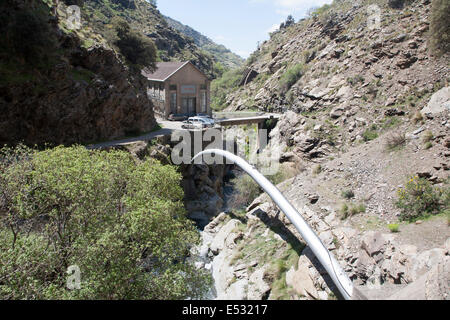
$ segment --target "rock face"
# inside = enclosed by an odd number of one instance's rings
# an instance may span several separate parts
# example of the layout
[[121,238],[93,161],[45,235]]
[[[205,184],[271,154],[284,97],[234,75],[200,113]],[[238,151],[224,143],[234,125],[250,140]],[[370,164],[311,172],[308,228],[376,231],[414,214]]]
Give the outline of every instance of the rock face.
[[[58,41],[52,68],[35,70],[30,65],[28,72],[33,73],[32,79],[20,81],[15,84],[2,82],[0,86],[0,144],[15,144],[21,142],[32,145],[45,143],[60,144],[84,143],[112,139],[138,133],[151,131],[156,123],[153,113],[153,106],[146,96],[142,80],[133,76],[129,69],[124,65],[113,50],[99,45],[87,49],[82,46],[82,40],[74,33],[66,33],[56,25],[49,23],[50,33]],[[7,10],[19,10],[21,9],[8,7]]]
[[[450,300],[449,289],[450,278],[449,267],[450,259],[448,247],[449,238],[442,247],[421,251],[414,245],[402,244],[396,239],[396,235],[373,231],[362,232],[348,227],[339,227],[339,218],[333,214],[327,214],[325,219],[322,214],[291,199],[305,220],[319,235],[325,245],[336,257],[357,288],[369,299],[413,299]],[[213,260],[212,264],[218,299],[274,299],[280,296],[274,295],[275,283],[281,278],[272,278],[268,272],[273,267],[273,261],[267,260],[263,253],[257,254],[263,249],[242,253],[245,247],[253,245],[256,238],[265,243],[264,249],[271,253],[273,259],[277,259],[277,252],[289,238],[289,234],[301,239],[294,227],[273,204],[266,202],[256,199],[247,214],[247,226],[238,220],[229,220],[224,212],[220,215],[204,229],[210,240],[207,246],[209,254]],[[286,291],[283,299],[328,299],[339,294],[327,273],[307,245],[292,265],[284,272]],[[270,229],[283,230],[272,238]]]
[[450,112],[450,87],[445,87],[437,92],[432,96],[430,101],[428,104],[422,111],[423,114],[437,114],[443,112]]

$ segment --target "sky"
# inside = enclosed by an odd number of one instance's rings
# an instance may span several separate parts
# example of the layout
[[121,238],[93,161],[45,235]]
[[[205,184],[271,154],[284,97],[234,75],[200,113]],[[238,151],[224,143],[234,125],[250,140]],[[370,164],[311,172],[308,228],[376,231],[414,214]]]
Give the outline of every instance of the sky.
[[257,47],[257,43],[269,39],[269,32],[274,32],[290,13],[297,21],[304,17],[309,8],[330,4],[333,0],[157,0],[157,6],[161,13],[189,26],[218,43],[222,44],[235,53],[246,59]]

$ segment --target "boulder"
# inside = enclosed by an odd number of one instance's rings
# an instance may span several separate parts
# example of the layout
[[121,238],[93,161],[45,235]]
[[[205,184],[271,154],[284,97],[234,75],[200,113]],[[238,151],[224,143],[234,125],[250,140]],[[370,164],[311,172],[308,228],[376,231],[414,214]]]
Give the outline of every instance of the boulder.
[[426,273],[409,285],[389,297],[388,300],[450,300],[450,256],[444,256]]
[[249,280],[247,296],[248,300],[255,300],[259,301],[263,299],[267,294],[270,290],[270,286],[264,281],[264,276],[265,268],[261,268],[257,270],[250,276]]
[[213,253],[217,255],[225,246],[225,243],[227,239],[232,233],[236,227],[237,227],[242,223],[238,220],[234,219],[228,222],[218,233],[213,240],[212,244],[211,244],[210,248]]
[[368,232],[363,238],[361,244],[361,248],[365,250],[369,256],[373,257],[375,255],[379,253],[383,253],[385,249],[386,243],[387,245],[387,240],[384,236],[384,235],[379,232],[375,232],[371,231],[373,232]]
[[438,91],[432,96],[430,101],[428,104],[422,111],[423,114],[437,114],[446,111],[450,111],[450,87],[446,87]]
[[341,117],[344,113],[345,109],[341,107],[337,107],[333,109],[330,113],[330,117],[333,119],[337,119]]
[[311,278],[309,270],[310,261],[305,256],[301,256],[298,263],[298,268],[296,271],[294,266],[287,272],[286,277],[286,284],[294,289],[296,293],[305,297],[311,297],[315,299],[319,299],[318,293],[313,281]]

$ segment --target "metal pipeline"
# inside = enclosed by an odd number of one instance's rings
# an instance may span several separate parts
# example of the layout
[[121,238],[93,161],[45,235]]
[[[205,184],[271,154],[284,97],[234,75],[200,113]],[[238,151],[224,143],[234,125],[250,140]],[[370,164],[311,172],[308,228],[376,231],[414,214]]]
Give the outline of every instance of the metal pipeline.
[[345,300],[365,299],[365,297],[357,290],[353,286],[352,282],[343,270],[331,252],[325,247],[320,239],[298,212],[275,186],[266,178],[253,166],[248,163],[243,159],[227,151],[215,149],[209,149],[197,154],[192,161],[206,154],[216,154],[221,156],[236,164],[252,177],[271,198],[284,213],[296,228],[300,234],[327,272]]

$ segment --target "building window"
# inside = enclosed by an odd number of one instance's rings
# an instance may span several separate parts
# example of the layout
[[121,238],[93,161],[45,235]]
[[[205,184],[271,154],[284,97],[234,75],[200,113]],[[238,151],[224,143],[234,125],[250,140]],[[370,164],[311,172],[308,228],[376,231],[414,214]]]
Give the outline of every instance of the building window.
[[177,85],[170,85],[170,87],[169,87],[171,91],[176,91],[177,89]]
[[202,91],[201,94],[201,112],[203,113],[207,113],[207,98],[206,91]]
[[170,105],[171,111],[172,113],[176,113],[177,111],[177,94],[176,92],[172,92],[170,95]]
[[200,89],[202,90],[206,90],[207,88],[206,84],[202,84],[201,86],[200,84]]

